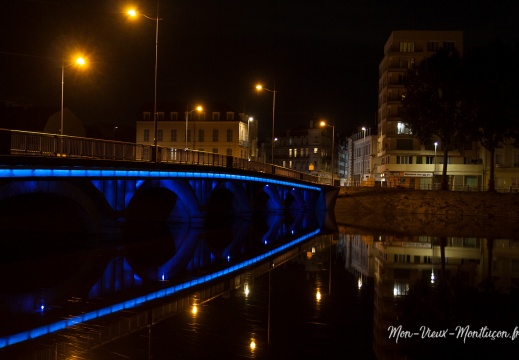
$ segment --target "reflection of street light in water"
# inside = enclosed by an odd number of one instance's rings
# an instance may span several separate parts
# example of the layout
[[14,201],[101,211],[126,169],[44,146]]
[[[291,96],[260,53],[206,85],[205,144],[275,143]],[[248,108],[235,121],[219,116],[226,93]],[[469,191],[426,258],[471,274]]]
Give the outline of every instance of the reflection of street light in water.
[[317,289],[316,296],[316,300],[319,302],[320,301],[322,297],[321,294],[320,289]]

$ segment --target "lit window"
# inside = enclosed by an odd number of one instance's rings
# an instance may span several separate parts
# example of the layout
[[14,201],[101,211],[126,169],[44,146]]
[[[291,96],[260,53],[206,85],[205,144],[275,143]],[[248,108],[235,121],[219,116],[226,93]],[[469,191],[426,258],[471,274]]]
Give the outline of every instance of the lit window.
[[400,42],[400,52],[414,52],[414,42]]
[[318,152],[318,148],[314,148],[313,150],[314,154],[317,154]]

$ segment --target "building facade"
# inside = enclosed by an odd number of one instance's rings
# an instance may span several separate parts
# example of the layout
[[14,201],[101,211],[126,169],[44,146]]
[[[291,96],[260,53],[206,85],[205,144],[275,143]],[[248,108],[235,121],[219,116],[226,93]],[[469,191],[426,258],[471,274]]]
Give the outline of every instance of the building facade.
[[[375,171],[376,176],[403,186],[430,188],[439,180],[434,178],[441,175],[441,166],[436,166],[436,154],[441,147],[435,147],[434,143],[422,145],[411,133],[401,117],[403,106],[401,101],[405,91],[405,82],[407,71],[416,66],[424,59],[432,55],[440,48],[457,49],[461,55],[463,51],[463,33],[459,31],[393,31],[384,47],[384,56],[379,66],[379,88],[377,121],[378,125],[378,133],[376,155],[381,163]],[[458,171],[472,175],[481,175],[477,168],[468,166],[463,169],[455,169],[451,166],[451,172]],[[462,154],[456,151],[451,151],[448,156],[455,163],[462,162]]]
[[[324,183],[331,183],[333,173],[334,182],[339,181],[337,170],[338,157],[336,152],[332,154],[332,146],[337,147],[335,143],[332,139],[334,134],[333,128],[329,126],[321,127],[319,121],[310,121],[308,128],[292,130],[288,130],[285,134],[275,138],[274,147],[274,164],[280,166],[290,168],[299,171],[316,175],[319,177],[319,182]],[[265,149],[266,154],[270,145],[271,144],[266,144]]]
[[[456,49],[463,56],[463,33],[459,31],[393,31],[384,47],[384,56],[379,66],[378,129],[376,148],[377,165],[373,173],[373,178],[387,181],[393,186],[400,186],[424,189],[438,188],[441,181],[443,166],[442,145],[434,140],[429,144],[422,144],[413,136],[401,117],[403,106],[401,101],[405,91],[405,82],[408,69],[415,67],[424,59],[434,54],[439,48]],[[490,173],[490,153],[475,140],[448,152],[447,173],[449,188],[454,190],[467,189],[483,189],[487,186]],[[502,143],[495,153],[495,179],[496,189],[503,191],[519,191],[519,150],[510,143]]]
[[[225,104],[212,104],[199,111],[193,106],[183,103],[162,104],[157,112],[157,146],[175,149],[185,149],[216,153],[236,157],[257,160],[257,135],[258,123],[244,113],[240,113]],[[146,110],[140,114],[140,118],[136,123],[136,140],[137,144],[154,145],[154,120],[152,111]]]

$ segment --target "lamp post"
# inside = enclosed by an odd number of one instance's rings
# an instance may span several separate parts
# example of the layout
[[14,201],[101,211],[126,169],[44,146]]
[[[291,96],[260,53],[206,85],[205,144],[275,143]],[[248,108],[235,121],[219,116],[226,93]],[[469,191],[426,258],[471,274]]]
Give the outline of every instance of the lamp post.
[[[365,169],[365,145],[366,129],[367,131],[366,127],[362,127],[363,135],[363,141],[362,162],[362,177],[364,177]],[[361,180],[362,182],[362,179]]]
[[258,91],[265,90],[269,92],[273,93],[272,114],[272,131],[271,152],[271,164],[275,163],[274,162],[274,139],[275,119],[275,110],[276,94],[275,85],[273,90],[271,90],[262,86],[262,85],[259,84],[255,86]]
[[250,160],[251,154],[252,144],[251,146],[250,139],[250,124],[253,120],[253,117],[249,117],[248,119],[247,126],[248,131],[247,132],[247,141],[250,148],[249,151],[248,159]]
[[331,162],[331,184],[333,187],[334,183],[334,133],[335,125],[327,125],[325,121],[321,121],[320,124],[321,127],[327,126],[332,128],[332,143]]
[[157,125],[157,85],[158,63],[158,44],[159,22],[160,18],[159,17],[159,4],[157,0],[157,14],[155,18],[146,15],[138,12],[134,9],[130,9],[127,13],[130,17],[136,17],[137,15],[141,15],[147,19],[155,21],[156,25],[155,38],[155,59],[154,82],[154,107],[153,114],[154,130],[153,134],[154,138],[153,140],[154,152],[154,158],[156,162],[157,160],[157,155],[158,151],[157,146],[157,134],[158,130]]
[[63,145],[64,125],[64,81],[65,67],[71,66],[71,65],[75,64],[79,66],[83,66],[86,64],[86,60],[83,57],[79,56],[73,62],[66,64],[62,57],[61,72],[61,96],[60,127],[61,142],[60,143],[60,154],[63,155]]
[[[203,111],[203,107],[199,105],[196,108],[189,111],[189,110],[186,111],[185,116],[185,149],[187,152],[188,148],[188,124],[189,114],[196,110],[196,111],[200,112]],[[193,135],[194,137],[194,134]]]
[[438,142],[434,142],[435,153],[434,158],[434,164],[433,177],[433,181],[434,183],[434,178],[436,170],[436,158]]

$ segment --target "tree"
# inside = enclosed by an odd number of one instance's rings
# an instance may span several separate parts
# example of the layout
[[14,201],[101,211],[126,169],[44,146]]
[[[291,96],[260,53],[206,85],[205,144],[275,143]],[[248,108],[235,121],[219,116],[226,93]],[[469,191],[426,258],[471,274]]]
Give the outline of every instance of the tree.
[[440,148],[443,152],[443,164],[441,186],[442,191],[448,189],[447,171],[448,157],[448,152],[462,136],[464,129],[464,116],[461,104],[461,94],[463,74],[461,58],[457,50],[449,51],[442,48],[436,53],[420,62],[419,66],[408,71],[405,97],[402,101],[404,108],[403,120],[408,125],[412,132],[422,144],[431,143],[433,138],[440,139]]
[[519,95],[517,88],[518,76],[516,61],[513,51],[500,42],[496,41],[477,49],[467,56],[466,63],[466,74],[464,96],[469,118],[469,126],[472,136],[480,142],[483,147],[490,152],[490,173],[488,181],[488,191],[495,191],[495,151],[499,144],[516,136],[518,132],[517,107],[517,99]]

